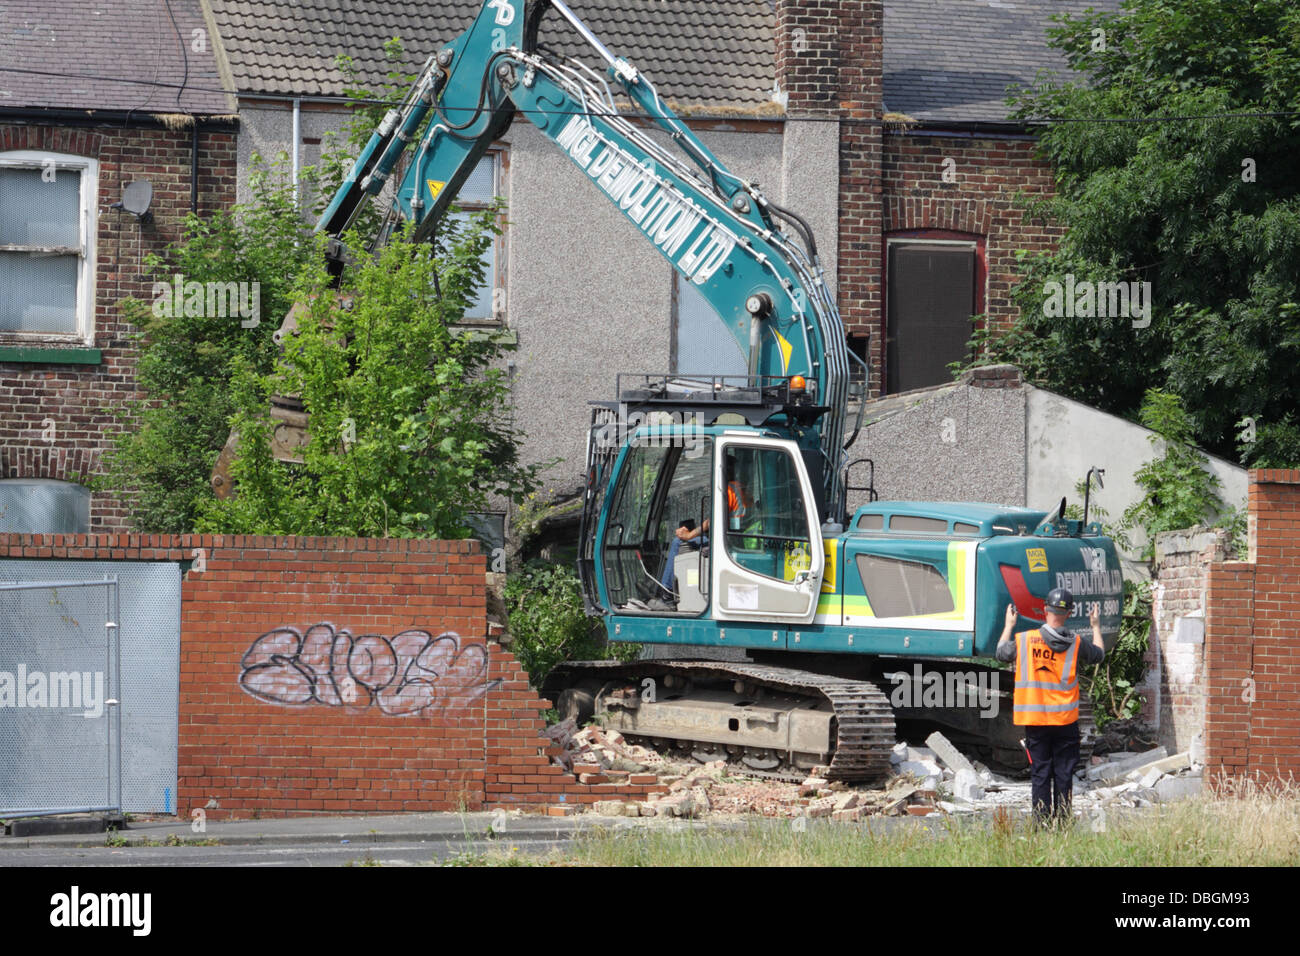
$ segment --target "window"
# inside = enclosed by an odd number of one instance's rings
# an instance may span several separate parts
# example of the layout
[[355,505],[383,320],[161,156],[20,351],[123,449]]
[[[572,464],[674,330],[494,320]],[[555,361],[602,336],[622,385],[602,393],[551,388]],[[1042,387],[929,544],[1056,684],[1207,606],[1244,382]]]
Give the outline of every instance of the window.
[[0,533],[23,533],[28,534],[51,533],[84,534],[89,532],[91,495],[89,489],[73,483],[43,478],[22,478],[18,479],[0,479]]
[[724,470],[727,487],[727,532],[725,537],[728,555],[739,567],[780,580],[793,580],[796,571],[808,569],[811,544],[798,470],[792,456],[784,449],[732,446],[727,449]]
[[889,394],[951,382],[947,364],[968,359],[968,345],[973,330],[972,317],[981,309],[979,287],[981,281],[978,243],[971,241],[890,238],[887,243],[888,255],[886,288],[887,312],[886,353],[887,390]]
[[[656,444],[639,444],[631,447],[624,461],[619,483],[607,521],[602,551],[604,556],[606,584],[613,604],[621,606],[645,592],[649,596],[658,596],[653,589],[655,579],[642,562],[642,551],[649,546],[661,547],[653,538],[653,511],[656,490],[661,488],[662,474],[669,459],[669,446]],[[644,582],[649,582],[649,591]]]
[[868,601],[876,616],[886,618],[948,613],[955,610],[955,603],[947,582],[938,568],[928,564],[891,558],[872,554],[859,554],[856,559]]
[[0,152],[0,332],[45,337],[79,337],[89,342],[93,336],[94,256],[97,162],[93,159],[36,151]]
[[921,516],[895,515],[891,517],[889,526],[891,531],[911,532],[933,534],[947,534],[949,522],[945,519]]
[[744,376],[748,374],[748,363],[746,357],[710,303],[692,282],[686,280],[674,270],[672,365],[672,373],[683,375],[713,375]]
[[[461,188],[454,203],[465,212],[454,214],[454,218],[465,221],[468,212],[485,209],[502,193],[501,174],[507,166],[504,152],[494,151],[484,155]],[[465,315],[466,320],[473,322],[502,322],[505,316],[504,236],[499,236],[485,255],[486,268],[486,282],[479,292],[477,301],[471,304]]]

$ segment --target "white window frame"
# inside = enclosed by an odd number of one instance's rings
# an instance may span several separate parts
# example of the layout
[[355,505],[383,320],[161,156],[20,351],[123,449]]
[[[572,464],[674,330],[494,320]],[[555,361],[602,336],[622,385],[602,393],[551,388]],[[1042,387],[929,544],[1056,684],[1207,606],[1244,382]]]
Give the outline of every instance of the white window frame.
[[[95,330],[94,313],[96,298],[96,268],[95,245],[97,225],[97,192],[99,164],[94,158],[37,150],[0,151],[0,167],[14,167],[42,171],[53,161],[57,176],[63,170],[77,171],[81,177],[79,224],[80,249],[78,275],[77,331],[72,333],[49,331],[0,331],[0,337],[9,340],[66,342],[79,339],[88,345],[93,343]],[[22,246],[0,246],[3,251],[24,251]]]

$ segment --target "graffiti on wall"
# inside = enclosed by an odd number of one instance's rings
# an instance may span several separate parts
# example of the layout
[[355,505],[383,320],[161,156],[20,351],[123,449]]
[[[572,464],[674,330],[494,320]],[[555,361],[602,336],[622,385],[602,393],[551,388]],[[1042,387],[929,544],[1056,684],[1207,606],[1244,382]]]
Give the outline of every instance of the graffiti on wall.
[[409,716],[459,707],[495,688],[502,680],[487,680],[488,652],[482,644],[461,645],[460,636],[451,631],[434,636],[423,630],[405,630],[391,637],[372,634],[354,635],[327,622],[312,625],[303,633],[292,627],[278,627],[256,638],[241,660],[240,687],[258,700],[289,706],[319,705],[365,709],[376,705],[382,713],[394,716]]

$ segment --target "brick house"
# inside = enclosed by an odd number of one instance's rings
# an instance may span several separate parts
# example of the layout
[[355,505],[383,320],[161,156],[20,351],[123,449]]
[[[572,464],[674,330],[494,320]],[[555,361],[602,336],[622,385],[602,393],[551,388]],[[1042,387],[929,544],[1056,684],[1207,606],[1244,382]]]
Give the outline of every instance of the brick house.
[[[144,259],[178,239],[183,217],[192,210],[202,215],[234,201],[236,125],[232,99],[222,89],[204,10],[196,0],[172,0],[171,10],[139,0],[95,7],[69,0],[9,3],[0,22],[0,531],[99,532],[126,530],[124,503],[85,488],[115,430],[112,409],[135,394],[136,352],[117,304],[127,296],[149,298]],[[129,183],[149,183],[151,198],[147,217],[116,207]]]
[[[722,161],[811,222],[855,351],[870,362],[873,394],[901,391],[946,381],[945,365],[963,353],[973,314],[1008,323],[1015,251],[1046,247],[1060,230],[1024,219],[1015,197],[1051,189],[1051,171],[1033,156],[1033,134],[1007,120],[1005,89],[1065,63],[1045,42],[1048,15],[1114,0],[748,0],[572,0],[571,4],[610,48],[643,69]],[[86,303],[59,327],[21,329],[18,319],[0,317],[5,420],[0,440],[4,477],[72,482],[94,470],[112,400],[131,394],[131,352],[113,303],[143,289],[140,262],[175,236],[177,218],[195,201],[200,211],[230,200],[230,175],[245,199],[253,155],[287,154],[291,176],[318,160],[328,133],[341,127],[348,114],[337,54],[351,55],[363,85],[378,88],[389,69],[384,42],[400,36],[408,72],[467,26],[480,0],[422,0],[396,5],[375,0],[186,0],[175,30],[135,3],[88,26],[64,1],[39,8],[3,37],[3,63],[43,63],[36,73],[4,70],[3,149],[22,157],[78,130],[84,141],[59,154],[95,160],[95,224],[74,260],[96,280],[76,286]],[[470,321],[500,327],[519,344],[513,363],[516,420],[531,460],[559,459],[548,484],[559,495],[579,485],[588,402],[609,395],[617,369],[734,370],[740,358],[712,328],[719,320],[522,116],[461,193],[471,203],[499,195],[508,200],[508,229],[493,253],[491,286]],[[150,179],[156,189],[152,224],[107,207],[133,179]],[[54,395],[84,421],[63,446],[42,437]],[[121,527],[121,506],[80,491],[93,531]],[[586,54],[550,17],[542,39],[566,54]],[[199,140],[197,198],[189,188],[194,137]],[[141,62],[158,63],[159,76],[129,76]],[[308,219],[314,197],[304,188],[301,199]],[[238,110],[238,123],[215,117]],[[140,56],[120,57],[133,43]]]

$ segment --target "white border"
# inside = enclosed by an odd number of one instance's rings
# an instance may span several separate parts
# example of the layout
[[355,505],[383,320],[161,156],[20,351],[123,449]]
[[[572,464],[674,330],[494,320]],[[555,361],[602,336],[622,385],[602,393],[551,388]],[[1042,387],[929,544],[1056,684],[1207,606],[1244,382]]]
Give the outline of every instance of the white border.
[[77,330],[74,334],[49,331],[0,331],[0,336],[31,341],[39,340],[65,342],[73,338],[81,339],[87,346],[93,344],[95,331],[94,313],[96,301],[96,265],[95,244],[98,219],[97,206],[99,163],[93,158],[40,150],[16,150],[0,152],[0,166],[41,170],[53,159],[56,170],[78,170],[81,176],[79,225],[81,253],[77,310]]

